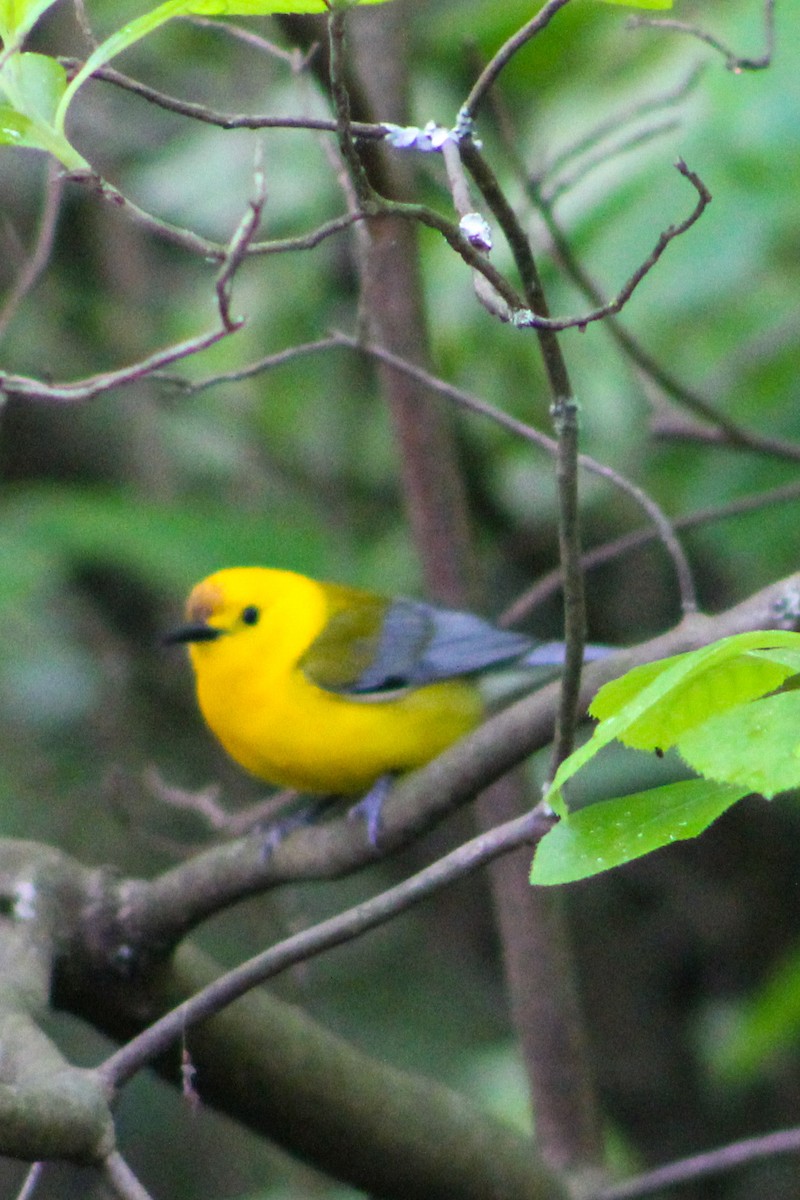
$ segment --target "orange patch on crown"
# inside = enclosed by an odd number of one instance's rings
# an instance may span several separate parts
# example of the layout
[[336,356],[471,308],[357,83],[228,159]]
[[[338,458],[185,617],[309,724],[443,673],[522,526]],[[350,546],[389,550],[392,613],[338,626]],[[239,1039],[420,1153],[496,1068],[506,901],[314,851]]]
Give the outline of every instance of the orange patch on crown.
[[216,585],[204,581],[196,586],[189,595],[186,605],[186,615],[188,620],[193,623],[204,623],[222,608],[224,603],[223,591]]

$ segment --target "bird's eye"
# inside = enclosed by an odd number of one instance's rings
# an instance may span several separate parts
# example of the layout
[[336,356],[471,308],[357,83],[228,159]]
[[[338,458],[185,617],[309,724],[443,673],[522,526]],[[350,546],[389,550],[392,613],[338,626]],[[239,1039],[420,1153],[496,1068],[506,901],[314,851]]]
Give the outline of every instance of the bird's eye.
[[241,619],[244,624],[252,626],[258,623],[260,616],[260,610],[257,606],[251,605],[243,608],[241,615]]

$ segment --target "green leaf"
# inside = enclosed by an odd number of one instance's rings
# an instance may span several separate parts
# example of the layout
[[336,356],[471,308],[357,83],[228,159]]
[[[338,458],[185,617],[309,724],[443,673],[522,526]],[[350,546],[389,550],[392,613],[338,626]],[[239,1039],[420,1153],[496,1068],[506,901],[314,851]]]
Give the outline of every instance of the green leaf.
[[8,105],[0,105],[0,145],[15,146],[43,151],[51,154],[61,162],[70,171],[90,170],[89,164],[71,145],[63,136],[55,133],[47,127],[36,122]]
[[589,877],[642,856],[675,841],[695,837],[751,789],[702,779],[678,782],[591,805],[561,820],[540,842],[535,854],[530,877],[531,883],[541,885],[563,884]]
[[5,62],[0,73],[0,89],[19,112],[51,126],[59,103],[67,87],[66,71],[57,60],[49,56],[36,53],[22,53],[10,56]]
[[21,45],[25,37],[42,14],[56,2],[56,0],[0,0],[0,37],[3,41],[6,52],[16,46]]
[[734,782],[769,798],[780,792],[800,787],[800,692],[792,690],[758,700],[712,718],[680,739],[676,749],[691,768],[714,780]]
[[[690,725],[699,723],[715,713],[770,690],[794,673],[794,667],[781,658],[784,651],[799,652],[800,634],[787,631],[754,631],[722,639],[698,650],[635,669],[628,676],[601,689],[592,706],[592,713],[604,716],[590,739],[561,764],[546,799],[561,816],[567,811],[561,794],[562,786],[604,746],[615,739],[629,745],[652,749],[668,747],[687,726],[683,716],[683,707],[691,716]],[[718,671],[723,664],[744,655],[749,656],[741,667]],[[761,666],[762,658],[779,668]],[[762,651],[750,660],[750,651]]]
[[[628,726],[618,737],[627,746],[644,750],[667,749],[674,745],[682,734],[707,720],[710,716],[762,696],[780,686],[786,678],[798,671],[798,664],[789,665],[757,653],[746,653],[725,661],[687,679],[670,690],[667,703],[653,707],[643,716]],[[637,682],[629,677],[637,672],[633,672],[608,686],[609,694],[599,694],[591,708],[592,715],[601,718],[618,708],[616,692],[624,693]],[[615,689],[615,683],[625,683],[627,687]],[[646,670],[642,672],[646,681],[651,673]]]
[[88,164],[60,132],[54,128],[53,123],[58,106],[67,86],[66,71],[53,57],[36,53],[17,53],[8,56],[0,70],[0,96],[4,96],[9,103],[0,105],[0,144],[30,148],[51,153],[70,170],[88,170]]
[[28,139],[31,128],[31,120],[10,106],[6,105],[0,105],[0,144],[28,146],[32,143]]

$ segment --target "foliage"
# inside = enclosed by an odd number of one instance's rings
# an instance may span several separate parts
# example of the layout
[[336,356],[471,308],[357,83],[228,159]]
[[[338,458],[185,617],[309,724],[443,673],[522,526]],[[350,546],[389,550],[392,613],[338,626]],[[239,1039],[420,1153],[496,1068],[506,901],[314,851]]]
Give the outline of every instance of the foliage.
[[[754,791],[768,797],[800,786],[800,759],[797,735],[800,696],[791,686],[800,671],[800,635],[789,632],[739,634],[692,652],[637,668],[601,688],[589,709],[600,720],[591,738],[559,767],[547,796],[563,819],[539,846],[530,878],[535,883],[561,883],[583,878],[702,831],[736,801]],[[669,784],[640,794],[609,800],[571,817],[561,794],[566,783],[614,738],[627,747],[662,754],[673,747],[702,780]]]

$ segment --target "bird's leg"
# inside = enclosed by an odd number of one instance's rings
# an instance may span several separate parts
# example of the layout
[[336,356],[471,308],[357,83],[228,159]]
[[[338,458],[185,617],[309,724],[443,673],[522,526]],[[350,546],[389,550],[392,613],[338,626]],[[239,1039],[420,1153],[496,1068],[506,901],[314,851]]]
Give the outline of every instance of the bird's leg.
[[381,776],[375,781],[362,799],[349,810],[348,817],[365,819],[369,843],[373,848],[377,849],[378,845],[382,807],[391,790],[394,780],[394,776],[388,773]]
[[260,832],[264,835],[263,858],[268,859],[286,837],[297,829],[314,824],[318,817],[330,804],[332,797],[326,796],[312,798],[292,812],[268,823],[265,828],[262,824]]

